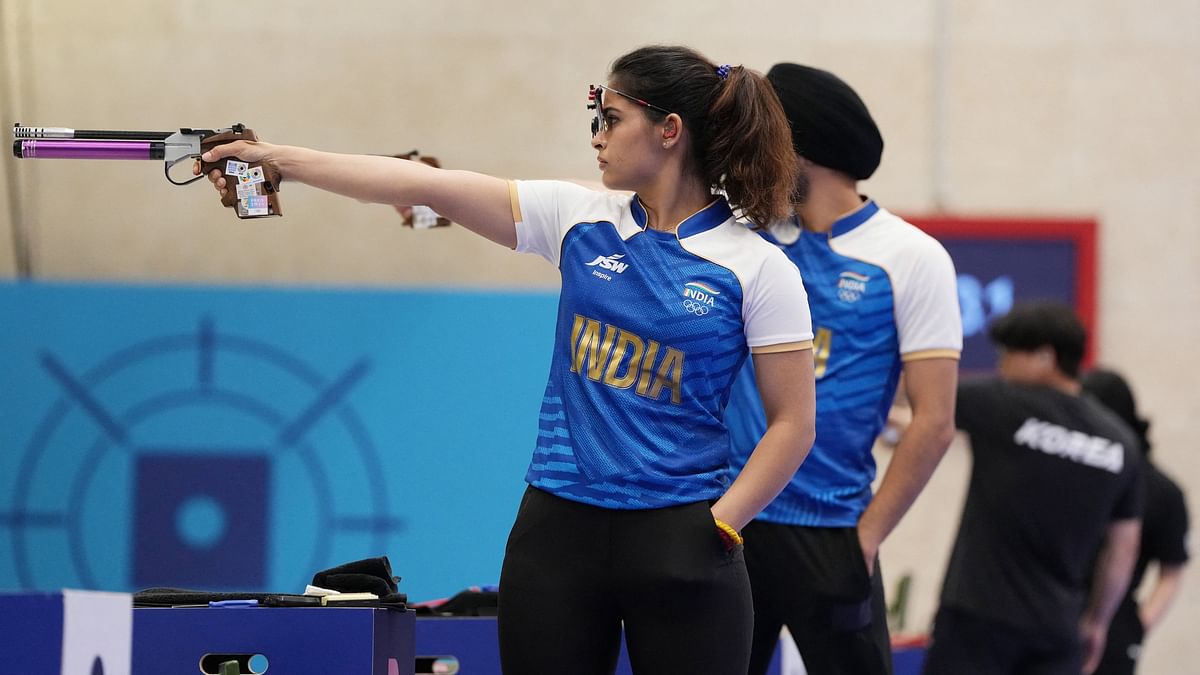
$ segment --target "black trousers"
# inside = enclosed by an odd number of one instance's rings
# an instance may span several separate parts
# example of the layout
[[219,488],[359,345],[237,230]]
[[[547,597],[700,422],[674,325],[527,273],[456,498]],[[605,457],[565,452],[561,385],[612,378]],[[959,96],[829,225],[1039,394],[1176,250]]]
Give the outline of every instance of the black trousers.
[[975,675],[1078,675],[1082,670],[1081,646],[1077,636],[1055,638],[1034,630],[1019,629],[957,609],[942,607],[936,615],[933,633],[923,670],[924,675],[961,675],[966,672]]
[[855,528],[802,527],[755,521],[744,529],[746,559],[752,587],[755,611],[754,638],[750,674],[759,675],[766,672],[782,626],[787,626],[810,675],[891,675],[892,663],[882,578],[876,561],[875,574],[869,577]]
[[500,580],[498,620],[502,669],[508,675],[608,675],[615,670],[622,627],[634,673],[661,675],[732,675],[746,672],[753,616],[749,584],[741,549],[725,550],[707,502],[650,510],[621,510],[601,508],[558,498],[531,487],[525,494],[508,542]]

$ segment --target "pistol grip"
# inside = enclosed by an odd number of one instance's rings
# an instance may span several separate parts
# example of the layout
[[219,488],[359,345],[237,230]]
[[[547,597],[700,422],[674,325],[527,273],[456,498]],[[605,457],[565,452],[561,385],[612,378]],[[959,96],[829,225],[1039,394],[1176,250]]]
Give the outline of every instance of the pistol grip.
[[[226,180],[226,191],[221,200],[224,206],[234,208],[237,216],[243,219],[283,215],[278,195],[282,177],[276,166],[270,162],[259,162],[247,163],[233,157],[213,162],[201,162],[201,172],[205,175],[217,169]],[[201,142],[201,151],[207,151],[214,147],[239,140],[256,141],[257,137],[252,129],[243,129],[208,137]]]
[[236,158],[229,158],[216,162],[201,162],[201,171],[206,175],[217,169],[226,180],[226,191],[221,200],[224,206],[234,208],[238,218],[252,218],[283,215],[278,195],[281,175],[273,163],[267,162],[246,163]]

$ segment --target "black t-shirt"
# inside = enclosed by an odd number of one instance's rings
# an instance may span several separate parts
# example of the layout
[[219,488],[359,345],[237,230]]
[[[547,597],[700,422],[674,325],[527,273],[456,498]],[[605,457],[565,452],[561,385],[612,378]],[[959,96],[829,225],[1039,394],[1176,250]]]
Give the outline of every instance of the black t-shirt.
[[956,425],[968,433],[974,461],[964,510],[942,592],[942,604],[1025,630],[1064,636],[1077,635],[1079,620],[1086,605],[1092,568],[1112,521],[1142,516],[1141,465],[1136,436],[1114,415],[1090,397],[1072,396],[1051,388],[1016,385],[991,379],[963,382],[958,391]]
[[1155,560],[1164,565],[1174,565],[1186,563],[1189,558],[1187,547],[1188,515],[1185,498],[1177,484],[1159,470],[1152,462],[1143,461],[1145,500],[1141,545],[1135,573],[1129,587],[1129,594],[1132,595],[1139,585],[1150,562]]

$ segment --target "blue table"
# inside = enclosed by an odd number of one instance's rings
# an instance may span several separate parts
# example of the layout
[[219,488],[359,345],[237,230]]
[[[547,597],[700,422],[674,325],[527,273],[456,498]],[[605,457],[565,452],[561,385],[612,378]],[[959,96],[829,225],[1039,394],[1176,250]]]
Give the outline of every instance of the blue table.
[[176,608],[134,608],[132,675],[162,675],[168,673],[197,673],[197,663],[208,663],[204,671],[217,673],[220,660],[234,660],[228,656],[237,655],[246,660],[257,654],[265,657],[270,674],[305,675],[413,675],[415,662],[414,641],[415,612],[359,607],[317,608],[292,607]]

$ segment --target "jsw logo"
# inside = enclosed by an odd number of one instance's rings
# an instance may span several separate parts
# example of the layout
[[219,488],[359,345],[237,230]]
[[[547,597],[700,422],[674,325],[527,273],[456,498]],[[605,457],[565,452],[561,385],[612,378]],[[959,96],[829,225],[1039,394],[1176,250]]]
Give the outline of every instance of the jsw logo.
[[599,256],[591,262],[586,264],[588,266],[599,266],[599,268],[613,271],[617,273],[621,273],[630,266],[629,264],[618,261],[625,256],[622,254],[613,254],[609,256]]

